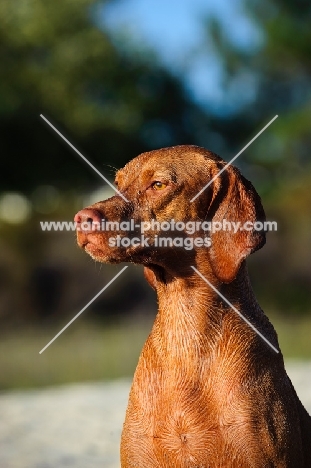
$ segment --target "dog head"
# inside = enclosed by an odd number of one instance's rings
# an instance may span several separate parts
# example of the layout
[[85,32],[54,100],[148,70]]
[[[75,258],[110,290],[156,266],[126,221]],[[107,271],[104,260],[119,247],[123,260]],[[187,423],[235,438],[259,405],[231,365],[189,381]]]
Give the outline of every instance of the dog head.
[[[144,153],[133,159],[122,169],[117,172],[115,181],[119,194],[107,200],[99,202],[80,211],[76,216],[78,244],[97,261],[112,263],[127,262],[139,263],[146,266],[154,265],[179,271],[186,265],[195,265],[198,252],[206,252],[205,256],[217,278],[223,282],[231,282],[236,276],[242,262],[251,253],[263,246],[265,239],[264,229],[254,229],[266,220],[260,199],[251,183],[243,177],[235,167],[229,166],[219,157],[210,151],[194,146],[177,146]],[[209,185],[197,196],[208,183]]]

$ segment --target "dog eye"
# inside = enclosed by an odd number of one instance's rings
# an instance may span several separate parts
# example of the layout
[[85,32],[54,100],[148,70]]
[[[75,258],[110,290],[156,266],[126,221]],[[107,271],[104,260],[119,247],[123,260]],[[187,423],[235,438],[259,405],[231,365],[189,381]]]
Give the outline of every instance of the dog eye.
[[162,190],[166,188],[167,186],[168,185],[159,181],[156,181],[151,184],[153,185],[151,185],[154,190]]

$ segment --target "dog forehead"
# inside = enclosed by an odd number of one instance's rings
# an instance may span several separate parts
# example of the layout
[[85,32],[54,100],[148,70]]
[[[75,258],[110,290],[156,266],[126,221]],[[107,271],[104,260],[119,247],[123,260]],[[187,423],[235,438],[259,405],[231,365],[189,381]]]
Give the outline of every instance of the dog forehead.
[[139,177],[146,178],[151,178],[157,176],[184,178],[185,175],[194,175],[200,172],[208,170],[216,162],[224,162],[220,157],[208,150],[194,145],[181,145],[177,146],[164,148],[143,153],[139,155],[130,161],[121,169],[116,173],[116,180],[119,184],[132,182]]

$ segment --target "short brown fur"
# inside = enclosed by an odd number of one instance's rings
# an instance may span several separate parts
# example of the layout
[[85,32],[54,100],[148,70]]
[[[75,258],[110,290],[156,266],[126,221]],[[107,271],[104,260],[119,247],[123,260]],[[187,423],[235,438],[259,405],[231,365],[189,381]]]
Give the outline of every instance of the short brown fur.
[[[107,246],[110,235],[137,236],[134,232],[97,232],[78,230],[78,243],[97,261],[113,263],[130,262],[144,265],[146,279],[157,292],[159,308],[152,330],[142,350],[133,381],[122,435],[121,450],[121,468],[257,468],[261,467],[294,468],[311,468],[311,419],[302,405],[286,373],[281,352],[275,353],[191,267],[196,267],[278,350],[277,335],[255,299],[247,273],[245,258],[265,243],[264,232],[247,231],[210,233],[211,248],[199,247],[189,250],[179,247],[158,248],[154,246],[155,235],[181,236],[181,232],[145,232],[151,242],[149,247],[138,246],[125,248]],[[194,202],[189,201],[226,165],[223,160],[207,150],[193,146],[178,146],[145,153],[131,161],[117,173],[116,180],[119,191],[128,199],[127,203],[118,195],[80,211],[76,216],[76,222],[115,221],[134,219],[135,224],[153,219],[160,221],[193,221],[200,220],[242,222],[264,220],[264,213],[259,196],[251,184],[233,167],[228,167]],[[206,232],[201,231],[187,237],[206,236]],[[162,182],[162,190],[155,190],[155,181]]]

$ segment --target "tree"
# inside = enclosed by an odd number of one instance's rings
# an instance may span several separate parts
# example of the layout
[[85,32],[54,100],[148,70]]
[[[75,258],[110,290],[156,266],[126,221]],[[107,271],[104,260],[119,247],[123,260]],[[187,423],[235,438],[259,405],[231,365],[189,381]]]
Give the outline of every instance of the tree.
[[[215,18],[208,18],[208,31],[209,37],[217,51],[223,66],[225,88],[229,99],[233,82],[235,92],[240,92],[241,99],[247,88],[251,97],[242,106],[237,108],[225,119],[221,123],[227,135],[231,135],[231,141],[235,143],[240,139],[245,128],[249,135],[264,122],[276,114],[281,116],[248,153],[252,163],[258,163],[267,169],[265,175],[270,181],[270,188],[276,184],[277,179],[291,179],[295,173],[299,176],[311,168],[309,153],[311,145],[310,120],[311,112],[311,84],[310,80],[311,62],[310,46],[311,40],[311,4],[306,0],[266,0],[262,1],[252,0],[244,0],[244,12],[256,33],[249,43],[239,44],[233,41],[226,28]],[[247,155],[242,159],[247,161]]]
[[0,6],[0,58],[1,62],[0,79],[0,126],[2,131],[0,172],[6,176],[2,179],[1,189],[30,191],[35,185],[48,184],[80,190],[94,181],[94,176],[81,161],[77,162],[69,155],[69,149],[55,134],[51,136],[50,131],[39,117],[40,112],[51,120],[98,168],[109,176],[114,170],[109,169],[109,174],[105,165],[120,166],[140,152],[162,146],[196,142],[197,120],[203,121],[203,113],[187,96],[179,80],[166,70],[151,51],[121,45],[110,37],[96,19],[99,6],[104,7],[106,2],[99,3],[94,0],[19,0],[15,2],[2,2]]

